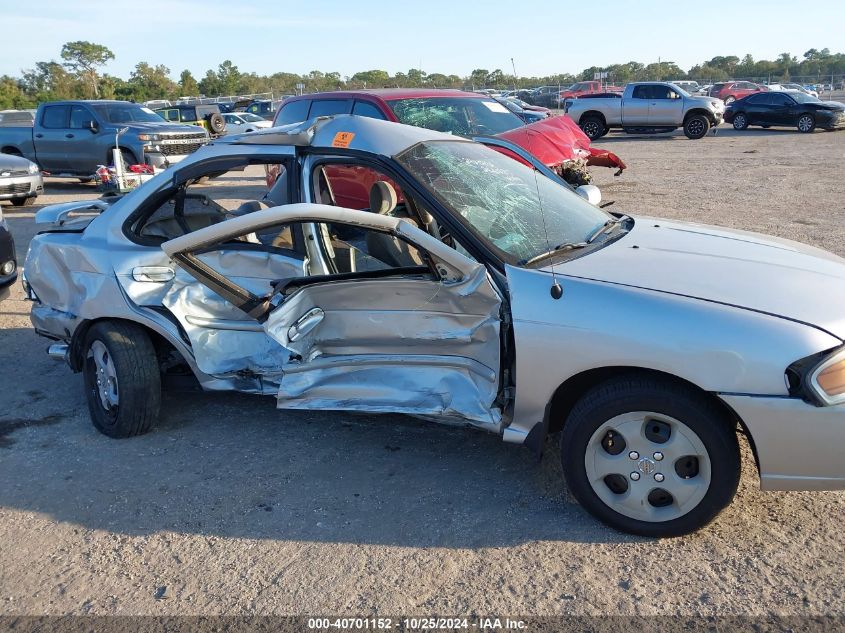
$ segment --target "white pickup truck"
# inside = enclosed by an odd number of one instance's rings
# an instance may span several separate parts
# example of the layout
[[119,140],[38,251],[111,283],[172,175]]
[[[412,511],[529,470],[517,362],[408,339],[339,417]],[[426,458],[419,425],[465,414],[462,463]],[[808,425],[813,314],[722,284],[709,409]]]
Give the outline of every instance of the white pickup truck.
[[627,84],[622,95],[574,99],[566,104],[566,112],[581,128],[592,141],[604,135],[612,128],[619,128],[628,133],[652,133],[669,132],[682,127],[687,138],[696,139],[704,137],[711,128],[719,125],[722,121],[725,109],[724,103],[717,98],[692,96],[677,85],[666,82],[637,82]]

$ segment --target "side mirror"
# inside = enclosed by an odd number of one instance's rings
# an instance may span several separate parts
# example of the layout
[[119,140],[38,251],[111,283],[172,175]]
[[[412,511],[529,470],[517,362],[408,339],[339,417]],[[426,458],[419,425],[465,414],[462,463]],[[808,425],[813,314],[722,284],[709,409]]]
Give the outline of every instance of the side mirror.
[[92,120],[89,120],[85,122],[84,127],[90,131],[95,134],[99,132],[99,127],[96,121]]
[[601,191],[596,185],[582,185],[576,188],[575,192],[592,204],[598,206],[601,201],[602,197]]

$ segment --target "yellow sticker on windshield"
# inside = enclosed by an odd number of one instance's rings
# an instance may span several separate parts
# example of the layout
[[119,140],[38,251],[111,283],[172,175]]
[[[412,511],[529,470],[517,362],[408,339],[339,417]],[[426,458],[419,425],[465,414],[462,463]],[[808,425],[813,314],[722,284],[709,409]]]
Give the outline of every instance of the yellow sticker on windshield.
[[335,136],[332,143],[332,147],[339,148],[348,148],[353,139],[356,134],[349,132],[338,132]]

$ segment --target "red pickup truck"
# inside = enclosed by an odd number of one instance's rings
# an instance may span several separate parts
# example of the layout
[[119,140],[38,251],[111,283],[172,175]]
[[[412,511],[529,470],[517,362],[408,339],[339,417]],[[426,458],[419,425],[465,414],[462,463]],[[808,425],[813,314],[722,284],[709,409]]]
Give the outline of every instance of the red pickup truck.
[[277,112],[273,125],[278,126],[305,121],[322,115],[350,114],[382,119],[472,138],[478,136],[499,136],[512,142],[538,157],[549,167],[576,186],[590,181],[584,166],[591,165],[611,167],[621,171],[626,165],[613,153],[590,147],[590,139],[566,116],[553,117],[528,125],[501,104],[485,95],[455,90],[429,89],[381,89],[319,93],[291,97],[284,101]]

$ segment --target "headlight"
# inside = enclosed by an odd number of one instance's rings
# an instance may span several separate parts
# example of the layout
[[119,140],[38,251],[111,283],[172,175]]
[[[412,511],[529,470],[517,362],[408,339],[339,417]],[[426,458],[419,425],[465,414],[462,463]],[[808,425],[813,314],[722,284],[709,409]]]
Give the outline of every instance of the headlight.
[[138,135],[138,139],[142,141],[156,141],[160,140],[160,138],[158,134],[143,134],[143,133]]
[[40,172],[40,170],[37,164],[33,163],[31,163],[28,168],[28,172],[31,174],[36,174]]
[[845,349],[841,349],[827,357],[810,371],[808,383],[810,387],[823,402],[828,405],[839,404],[845,401]]

